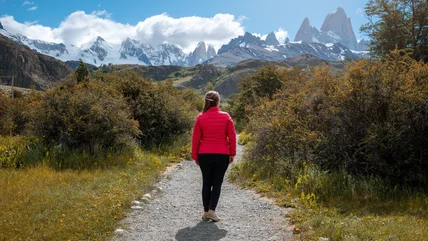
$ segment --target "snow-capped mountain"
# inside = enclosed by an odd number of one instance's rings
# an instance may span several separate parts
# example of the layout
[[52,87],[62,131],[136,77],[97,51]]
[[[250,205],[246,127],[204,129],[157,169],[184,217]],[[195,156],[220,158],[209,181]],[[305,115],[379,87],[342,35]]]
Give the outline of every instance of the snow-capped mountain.
[[174,45],[166,43],[159,45],[155,48],[156,54],[154,55],[150,55],[149,57],[154,65],[170,65],[187,66],[191,66],[188,61],[189,55],[185,54],[182,49],[175,45]]
[[[352,51],[345,46],[339,43],[327,43],[329,44],[311,42],[313,43],[300,41],[296,42],[289,42],[282,44],[274,45],[270,45],[264,40],[247,32],[242,36],[231,40],[229,44],[222,46],[215,57],[207,61],[207,63],[225,67],[226,66],[232,66],[241,61],[249,59],[260,59],[274,61],[279,61],[304,54],[310,54],[325,60],[334,61],[339,61],[349,59],[353,59],[361,57],[357,51]],[[275,36],[271,36],[268,43],[274,43],[278,42]]]
[[287,37],[284,43],[279,43],[274,32],[270,32],[264,40],[248,32],[243,35],[233,39],[219,49],[218,54],[212,45],[207,45],[200,41],[194,51],[190,53],[184,53],[180,46],[164,43],[155,46],[129,38],[125,39],[122,43],[111,43],[99,36],[80,46],[66,45],[59,43],[52,43],[30,39],[20,34],[11,34],[0,24],[0,33],[15,41],[41,53],[54,57],[63,61],[82,59],[84,62],[98,66],[105,64],[121,64],[162,65],[192,66],[204,63],[211,63],[222,66],[231,66],[243,60],[252,59],[261,59],[275,61],[304,54],[310,54],[326,60],[337,61],[368,56],[368,52],[362,51],[368,48],[369,42],[365,40],[357,41],[350,20],[342,8],[339,8],[327,16],[320,30],[310,25],[309,19],[305,18],[292,43]]
[[120,59],[125,60],[132,59],[140,61],[144,64],[147,65],[152,65],[146,53],[150,53],[155,52],[149,45],[144,45],[135,40],[133,40],[128,37],[124,42],[122,42],[119,52],[120,54]]
[[216,55],[216,51],[212,45],[208,45],[208,50],[204,42],[200,42],[194,52],[187,54],[178,46],[166,43],[155,46],[137,41],[130,38],[125,39],[121,44],[114,44],[105,40],[99,36],[80,46],[51,43],[43,41],[30,39],[20,34],[12,34],[4,29],[0,22],[0,34],[5,36],[40,53],[52,56],[63,61],[82,59],[84,62],[99,66],[105,64],[130,64],[153,65],[167,65],[190,66],[202,63]]

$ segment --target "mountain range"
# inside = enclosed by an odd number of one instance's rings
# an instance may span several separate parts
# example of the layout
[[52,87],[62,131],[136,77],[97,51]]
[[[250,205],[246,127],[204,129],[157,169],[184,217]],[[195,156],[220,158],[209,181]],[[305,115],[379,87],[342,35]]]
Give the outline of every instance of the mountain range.
[[185,54],[179,46],[165,43],[154,46],[129,38],[118,44],[111,43],[99,36],[80,46],[68,45],[61,43],[53,43],[28,38],[21,34],[12,34],[0,24],[0,34],[4,35],[20,44],[25,45],[40,53],[48,55],[63,61],[75,61],[81,59],[85,62],[96,66],[112,64],[136,64],[154,66],[164,65],[193,66],[198,64],[207,63],[219,66],[232,66],[243,60],[254,59],[277,61],[305,54],[310,54],[329,61],[337,61],[364,57],[367,53],[361,50],[367,49],[367,41],[357,42],[350,20],[342,8],[339,8],[327,16],[320,30],[310,25],[308,17],[304,20],[292,43],[287,39],[284,43],[280,43],[273,32],[269,33],[264,40],[250,33],[246,33],[242,36],[237,37],[221,47],[217,53],[212,45],[206,45],[203,41],[199,43],[193,52]]
[[[227,97],[238,91],[238,84],[241,79],[257,72],[260,66],[267,65],[275,65],[281,68],[288,68],[293,67],[304,68],[321,64],[325,64],[331,66],[334,71],[342,69],[347,61],[327,61],[312,55],[305,54],[295,57],[286,58],[280,61],[270,61],[258,59],[253,59],[242,61],[231,67],[223,67],[210,64],[198,64],[195,66],[185,67],[173,65],[151,66],[136,64],[104,65],[100,68],[93,65],[87,64],[88,68],[92,71],[111,72],[118,72],[130,70],[135,71],[146,77],[152,78],[155,81],[172,80],[175,86],[180,89],[187,88],[193,88],[203,91],[210,82],[215,89],[221,92],[223,96]],[[15,86],[27,88],[34,85],[37,89],[47,89],[56,83],[61,81],[74,71],[79,63],[78,61],[68,61],[65,63],[52,57],[37,52],[4,36],[0,35],[0,75],[15,75]],[[0,83],[1,84],[11,85],[9,83]]]

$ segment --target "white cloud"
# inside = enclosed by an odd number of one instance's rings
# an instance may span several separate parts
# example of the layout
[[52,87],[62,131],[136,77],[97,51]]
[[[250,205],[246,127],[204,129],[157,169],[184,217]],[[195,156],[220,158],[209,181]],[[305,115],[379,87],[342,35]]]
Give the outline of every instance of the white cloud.
[[22,5],[22,6],[29,5],[33,5],[34,3],[35,2],[25,1],[24,1]]
[[288,31],[285,30],[281,28],[279,28],[278,31],[275,32],[276,37],[280,44],[282,44],[286,41],[285,40],[288,36]]
[[[285,30],[281,28],[279,28],[278,31],[274,31],[276,37],[280,44],[283,44],[288,36],[288,31]],[[262,40],[266,40],[268,34],[264,34],[264,35],[256,33],[252,33],[252,35],[259,37]]]
[[207,44],[211,44],[218,50],[222,44],[228,43],[233,38],[244,34],[244,28],[240,21],[244,20],[244,16],[237,19],[232,15],[228,14],[217,14],[213,17],[209,18],[195,16],[178,18],[174,18],[169,16],[165,13],[153,16],[141,21],[135,25],[124,24],[111,20],[109,12],[103,11],[95,11],[90,14],[80,11],[72,12],[57,28],[52,28],[35,23],[22,23],[18,22],[11,16],[6,16],[0,17],[0,20],[5,28],[12,33],[20,33],[32,39],[38,39],[51,42],[69,44],[73,44],[79,46],[98,36],[102,37],[107,41],[115,43],[120,43],[128,37],[154,45],[165,43],[175,44],[181,47],[187,52],[193,51],[199,41],[203,41]]
[[110,19],[112,14],[107,12],[106,10],[97,10],[99,11],[94,11],[90,14],[93,15],[95,15],[99,17],[103,17],[103,15],[106,19]]
[[27,11],[33,11],[37,9],[39,7],[35,6],[34,6],[29,8],[28,7]]
[[252,33],[252,35],[258,37],[263,40],[265,40],[267,36],[267,34],[264,35],[256,33]]
[[212,44],[217,49],[223,44],[229,42],[230,39],[244,34],[244,27],[235,19],[233,15],[227,14],[217,14],[211,18],[205,18],[194,16],[175,19],[164,13],[148,18],[142,22],[139,22],[136,27],[136,32],[138,40],[152,44],[165,42],[177,44],[182,47],[185,51],[189,51],[196,46],[199,41],[203,41],[208,44]]

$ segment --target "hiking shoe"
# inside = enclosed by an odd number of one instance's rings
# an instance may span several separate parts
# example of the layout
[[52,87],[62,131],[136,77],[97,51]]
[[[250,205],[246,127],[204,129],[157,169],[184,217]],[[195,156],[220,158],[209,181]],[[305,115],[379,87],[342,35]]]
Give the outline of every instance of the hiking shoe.
[[220,221],[219,217],[215,214],[215,212],[210,210],[208,213],[207,218],[215,222],[216,222]]
[[204,221],[208,221],[211,219],[209,218],[208,217],[208,216],[205,212],[202,217],[202,220]]

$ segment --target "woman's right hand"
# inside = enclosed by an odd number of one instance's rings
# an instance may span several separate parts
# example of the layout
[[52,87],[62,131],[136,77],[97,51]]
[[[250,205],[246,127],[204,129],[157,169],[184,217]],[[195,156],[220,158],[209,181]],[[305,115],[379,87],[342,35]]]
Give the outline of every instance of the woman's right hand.
[[233,164],[232,163],[234,160],[234,156],[230,156],[229,159],[229,164]]

